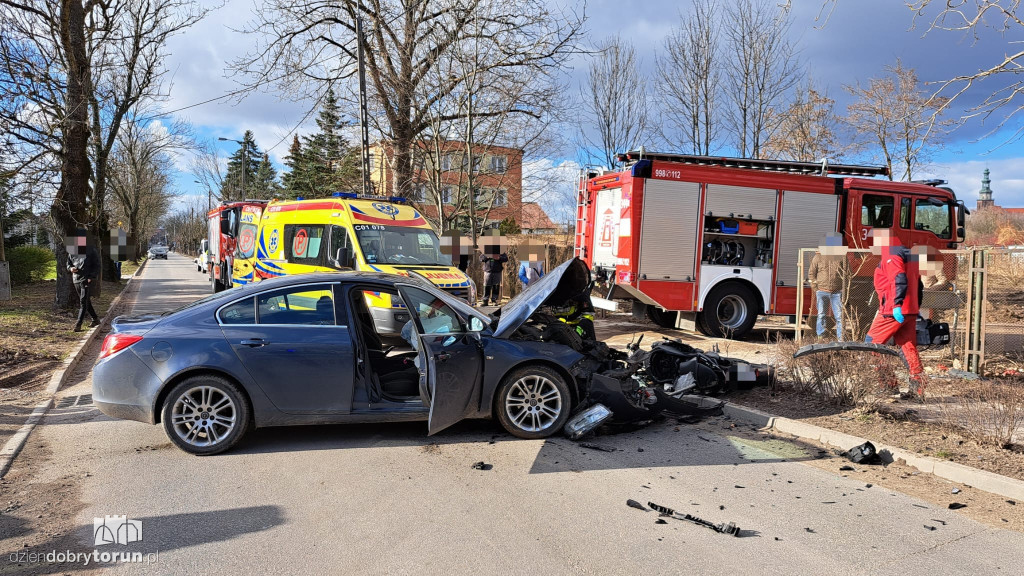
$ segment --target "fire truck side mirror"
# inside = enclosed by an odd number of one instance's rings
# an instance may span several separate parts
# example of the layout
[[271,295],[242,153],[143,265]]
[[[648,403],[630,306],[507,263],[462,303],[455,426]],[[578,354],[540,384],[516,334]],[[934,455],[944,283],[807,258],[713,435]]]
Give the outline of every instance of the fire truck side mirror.
[[957,237],[958,241],[962,241],[966,238],[965,229],[962,225],[957,228]]

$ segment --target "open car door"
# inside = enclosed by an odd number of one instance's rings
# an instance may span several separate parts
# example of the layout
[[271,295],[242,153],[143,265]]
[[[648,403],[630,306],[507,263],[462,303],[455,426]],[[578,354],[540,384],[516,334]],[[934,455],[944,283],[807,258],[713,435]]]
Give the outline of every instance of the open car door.
[[423,402],[429,407],[428,433],[432,435],[460,421],[478,409],[482,374],[482,352],[478,336],[468,331],[461,317],[439,297],[425,288],[407,285],[397,287],[410,311],[417,332],[420,366],[425,368],[426,375],[420,379],[420,391]]

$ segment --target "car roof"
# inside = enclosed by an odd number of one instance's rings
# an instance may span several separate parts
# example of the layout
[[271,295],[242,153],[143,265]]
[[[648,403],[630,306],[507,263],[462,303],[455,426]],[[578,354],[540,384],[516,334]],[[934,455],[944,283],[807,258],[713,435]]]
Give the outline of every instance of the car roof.
[[324,272],[297,274],[276,277],[249,284],[241,289],[245,292],[254,292],[279,287],[322,282],[336,282],[357,283],[364,282],[382,284],[409,283],[417,284],[425,282],[418,277],[377,272],[363,271],[339,271],[335,272]]

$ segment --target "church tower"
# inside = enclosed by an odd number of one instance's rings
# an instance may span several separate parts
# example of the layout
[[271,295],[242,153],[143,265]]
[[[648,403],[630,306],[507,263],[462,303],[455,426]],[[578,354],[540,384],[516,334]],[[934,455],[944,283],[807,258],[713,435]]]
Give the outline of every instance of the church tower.
[[985,168],[983,175],[982,184],[977,203],[977,209],[989,208],[994,206],[994,201],[992,197],[992,191],[990,187],[990,178],[989,176],[990,172],[988,168]]

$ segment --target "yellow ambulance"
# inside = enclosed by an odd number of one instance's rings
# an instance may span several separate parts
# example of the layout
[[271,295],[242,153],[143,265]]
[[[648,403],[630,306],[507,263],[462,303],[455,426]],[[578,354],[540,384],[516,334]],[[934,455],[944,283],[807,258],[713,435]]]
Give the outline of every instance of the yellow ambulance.
[[[476,287],[467,275],[452,265],[450,256],[442,254],[438,237],[423,216],[401,198],[370,197],[347,193],[336,193],[330,198],[288,201],[271,201],[263,210],[258,229],[255,254],[252,258],[235,260],[236,276],[246,276],[251,272],[254,281],[285,275],[342,270],[373,271],[404,275],[414,270],[440,288],[471,303],[476,300]],[[402,304],[392,302],[388,294],[368,293],[368,303],[379,331],[397,333],[411,317]]]

